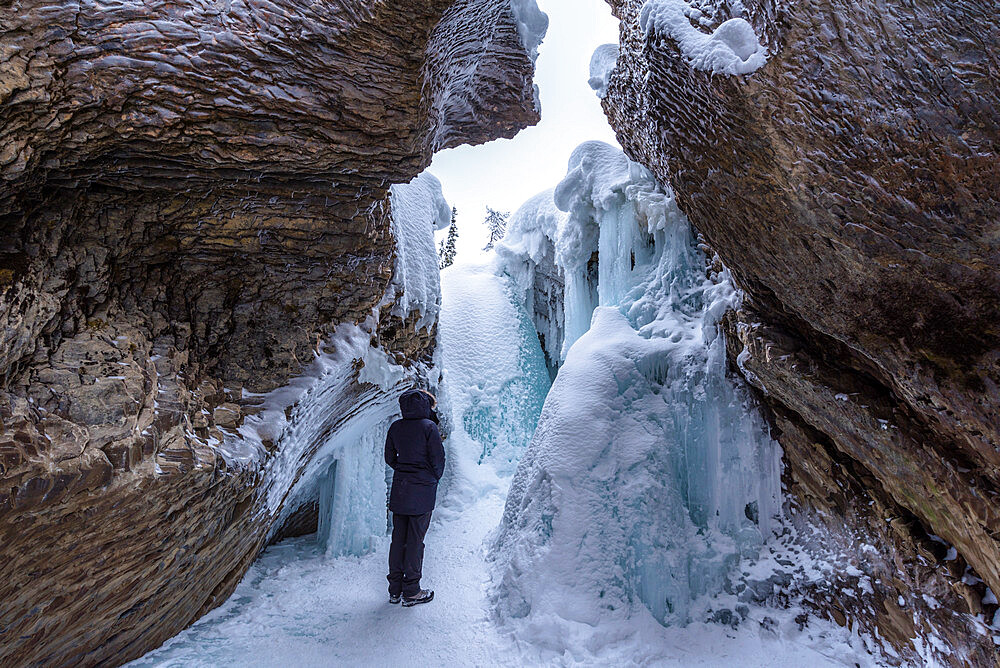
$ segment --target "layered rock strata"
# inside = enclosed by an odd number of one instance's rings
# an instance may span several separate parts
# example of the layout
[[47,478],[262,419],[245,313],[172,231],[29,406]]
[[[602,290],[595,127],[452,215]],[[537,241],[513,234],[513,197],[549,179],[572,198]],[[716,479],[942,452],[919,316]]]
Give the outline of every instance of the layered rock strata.
[[[789,489],[801,507],[871,535],[881,554],[857,556],[876,583],[876,624],[883,638],[910,653],[929,634],[918,618],[935,616],[949,644],[960,643],[968,627],[979,627],[967,640],[985,653],[972,662],[997,660],[986,630],[996,606],[982,601],[986,585],[1000,592],[1000,248],[997,222],[1000,218],[1000,81],[1000,23],[988,2],[852,3],[839,0],[692,2],[691,23],[708,35],[741,5],[768,55],[767,63],[751,74],[732,76],[700,68],[668,33],[640,29],[640,0],[610,0],[622,24],[622,50],[603,105],[627,152],[672,186],[685,213],[725,263],[748,296],[742,311],[730,320],[730,357],[770,408],[785,452]],[[947,619],[910,589],[931,590],[954,609],[980,618]],[[840,617],[865,616],[846,605]]]
[[[271,532],[289,481],[273,476],[284,442],[264,439],[254,456],[243,457],[244,421],[262,410],[260,394],[282,387],[319,353],[331,352],[326,339],[340,323],[364,323],[379,350],[419,375],[433,352],[436,325],[390,315],[382,300],[392,279],[394,248],[388,187],[419,174],[436,149],[511,135],[537,119],[530,52],[509,4],[473,0],[391,3],[362,0],[207,3],[196,2],[48,3],[30,1],[0,6],[0,319],[0,663],[7,665],[115,665],[156,646],[226,598]],[[330,394],[329,423],[315,433],[327,436],[364,407],[391,401],[393,389],[359,381],[357,368]],[[297,451],[291,470],[301,470],[318,441]],[[297,408],[287,406],[286,423],[294,426]]]

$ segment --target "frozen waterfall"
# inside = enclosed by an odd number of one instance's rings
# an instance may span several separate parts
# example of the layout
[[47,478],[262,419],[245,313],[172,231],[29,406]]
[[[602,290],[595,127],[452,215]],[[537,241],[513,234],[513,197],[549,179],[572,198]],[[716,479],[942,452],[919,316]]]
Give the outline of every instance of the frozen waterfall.
[[523,304],[496,273],[492,264],[482,266],[458,267],[443,272],[443,292],[453,311],[443,315],[441,323],[442,350],[445,363],[445,381],[451,401],[454,420],[460,438],[468,437],[478,452],[478,464],[490,460],[500,474],[508,476],[512,473],[533,433],[550,385],[550,380],[535,328]]
[[[811,622],[813,638],[796,631],[795,612],[766,612],[783,620],[780,642],[765,625],[688,624],[706,620],[705,602],[724,589],[729,572],[753,559],[778,513],[778,453],[740,391],[725,375],[723,342],[715,322],[737,297],[724,272],[706,273],[705,259],[670,195],[643,170],[606,145],[586,144],[574,155],[568,179],[522,206],[497,254],[478,264],[456,265],[442,272],[437,369],[444,373],[438,393],[448,459],[428,540],[423,576],[437,594],[434,604],[405,610],[386,601],[386,474],[381,451],[386,426],[396,415],[395,394],[413,382],[413,373],[392,365],[380,349],[370,347],[371,324],[342,326],[300,380],[262,399],[261,412],[246,421],[244,437],[258,449],[281,441],[271,469],[273,510],[287,516],[306,503],[319,502],[319,534],[280,542],[264,551],[226,603],[133,665],[168,666],[310,666],[424,663],[428,665],[688,665],[723,656],[768,666],[836,665],[829,655],[867,664],[844,640],[846,632]],[[431,266],[427,242],[400,252],[396,286],[424,296],[412,307],[435,309],[437,278],[422,278],[416,268]],[[412,201],[411,212],[433,223],[442,209],[434,182],[425,179],[420,187],[434,198],[397,197],[393,206]],[[431,225],[413,219],[402,228],[430,237]]]
[[[551,279],[539,278],[539,268],[554,264],[562,280],[565,330],[561,333],[563,362],[546,401],[536,432],[514,478],[493,552],[498,573],[493,596],[502,618],[542,625],[554,621],[563,628],[546,643],[572,642],[571,629],[647,610],[661,624],[683,624],[699,618],[699,600],[724,589],[729,572],[744,558],[754,559],[780,513],[780,452],[739,387],[726,375],[724,342],[716,323],[738,297],[725,271],[710,270],[670,192],[641,167],[610,146],[592,141],[579,147],[570,160],[569,173],[554,191],[544,192],[519,211],[500,250],[504,268],[528,305],[541,303],[534,294],[551,289]],[[550,323],[559,320],[535,308],[538,319]]]

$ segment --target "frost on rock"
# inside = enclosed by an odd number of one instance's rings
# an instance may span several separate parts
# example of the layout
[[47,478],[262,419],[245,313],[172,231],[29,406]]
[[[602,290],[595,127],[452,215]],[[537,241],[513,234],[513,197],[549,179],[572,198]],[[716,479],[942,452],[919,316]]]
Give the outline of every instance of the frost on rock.
[[[566,178],[554,192],[544,193],[521,209],[500,251],[509,273],[522,277],[544,253],[540,235],[548,239],[566,278],[566,354],[541,413],[537,430],[516,472],[493,551],[497,569],[493,598],[501,617],[510,620],[529,618],[528,625],[560,625],[548,635],[571,640],[561,632],[580,624],[593,626],[605,618],[649,614],[662,624],[685,624],[704,612],[699,604],[720,591],[740,559],[755,558],[780,513],[780,451],[738,387],[726,376],[725,343],[716,323],[738,297],[725,272],[706,275],[706,262],[670,191],[656,183],[649,172],[606,144],[591,142],[576,149]],[[574,291],[596,293],[597,305],[571,314],[588,300],[569,294]],[[596,286],[590,286],[585,267],[597,250]],[[554,205],[569,213],[562,218],[551,210]]]
[[674,40],[681,52],[695,69],[730,75],[741,75],[753,73],[767,62],[767,49],[761,43],[751,24],[743,18],[732,18],[722,23],[710,34],[704,32],[692,23],[702,17],[702,12],[684,0],[647,0],[643,6],[640,15],[640,27],[646,35],[666,36]]
[[595,90],[599,98],[603,99],[606,95],[612,72],[616,66],[620,51],[619,44],[607,44],[597,47],[590,61],[590,78],[588,82],[591,88]]
[[407,184],[394,185],[391,189],[392,231],[396,241],[396,257],[392,284],[384,300],[393,303],[392,315],[404,318],[413,311],[418,311],[421,317],[417,325],[417,330],[435,321],[440,309],[440,281],[438,265],[439,260],[433,237],[434,231],[444,229],[451,223],[451,208],[443,196],[440,181],[426,171]]
[[413,380],[415,375],[430,373],[416,365],[409,370],[391,363],[383,351],[370,345],[374,321],[360,325],[342,324],[326,342],[305,372],[287,385],[261,397],[260,411],[246,419],[239,431],[243,441],[261,451],[270,443],[278,452],[266,463],[267,508],[279,517],[273,525],[275,532],[302,504],[319,499],[319,541],[329,554],[363,554],[373,546],[376,537],[385,535],[385,468],[381,450],[386,426],[398,414],[397,397]]

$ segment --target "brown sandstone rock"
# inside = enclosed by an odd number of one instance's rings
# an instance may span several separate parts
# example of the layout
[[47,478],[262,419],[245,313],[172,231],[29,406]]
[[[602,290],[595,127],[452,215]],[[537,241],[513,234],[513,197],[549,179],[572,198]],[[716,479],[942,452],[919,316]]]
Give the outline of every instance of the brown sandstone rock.
[[[622,23],[622,55],[603,105],[626,151],[674,188],[682,208],[750,297],[731,332],[731,357],[784,423],[781,436],[795,493],[803,505],[836,512],[857,527],[873,522],[870,509],[856,505],[850,495],[865,494],[883,506],[913,515],[913,535],[936,534],[951,544],[995,592],[1000,590],[1000,254],[998,223],[1000,219],[1000,23],[991,3],[940,1],[931,3],[751,0],[743,3],[771,58],[752,75],[731,77],[694,69],[669,37],[644,37],[638,27],[639,0],[610,0]],[[905,579],[921,582],[912,540],[879,533],[893,547],[882,556]],[[829,471],[806,465],[814,459],[815,440],[793,435],[814,432],[854,473],[846,490]],[[896,629],[882,636],[904,647],[912,634],[891,602],[879,606],[877,624]],[[701,3],[714,26],[729,18],[729,3]],[[955,622],[947,636],[956,643],[965,627]]]
[[212,415],[214,423],[219,426],[231,429],[237,429],[242,423],[242,416],[239,405],[233,403],[227,402],[215,408]]
[[[187,2],[55,3],[29,0],[0,4],[0,431],[0,665],[86,665],[122,663],[156,646],[226,598],[263,545],[282,509],[264,501],[288,494],[268,476],[283,443],[268,438],[261,459],[242,464],[227,460],[213,445],[233,436],[244,417],[259,410],[256,394],[281,386],[312,360],[317,344],[341,322],[357,323],[371,316],[390,283],[394,256],[387,188],[416,176],[437,149],[509,135],[538,119],[531,87],[532,66],[507,3],[471,0],[390,3],[360,0],[205,3]],[[409,365],[430,359],[437,331],[384,317],[372,336],[397,362]],[[340,416],[392,396],[346,377],[332,397],[326,435],[340,427]],[[312,443],[293,464],[300,473],[317,444]]]

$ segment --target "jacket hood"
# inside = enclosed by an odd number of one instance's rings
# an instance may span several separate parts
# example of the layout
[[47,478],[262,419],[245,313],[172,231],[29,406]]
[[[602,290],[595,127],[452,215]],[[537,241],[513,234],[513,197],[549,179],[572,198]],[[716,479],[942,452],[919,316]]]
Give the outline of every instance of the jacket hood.
[[399,398],[399,403],[403,419],[430,419],[431,412],[430,399],[426,394],[417,390],[410,390],[403,393]]

